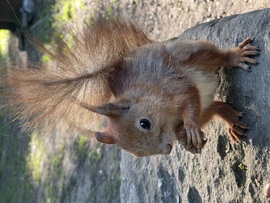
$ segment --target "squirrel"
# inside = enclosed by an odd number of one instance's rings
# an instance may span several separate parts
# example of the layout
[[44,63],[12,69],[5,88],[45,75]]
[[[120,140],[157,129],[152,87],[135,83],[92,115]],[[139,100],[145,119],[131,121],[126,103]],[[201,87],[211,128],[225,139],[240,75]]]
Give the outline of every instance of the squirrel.
[[[232,140],[238,142],[244,137],[244,129],[248,129],[247,125],[238,119],[244,114],[235,110],[227,103],[213,100],[218,83],[216,71],[219,67],[239,67],[245,70],[250,70],[246,63],[257,64],[256,60],[247,56],[256,56],[259,52],[257,47],[250,44],[253,39],[249,38],[241,42],[236,48],[226,49],[220,49],[211,43],[206,41],[183,42],[178,40],[159,42],[149,39],[141,29],[129,21],[118,19],[97,19],[71,35],[72,39],[65,36],[58,39],[55,47],[47,48],[33,39],[35,45],[55,62],[47,67],[41,63],[31,63],[32,68],[26,68],[18,66],[7,68],[5,73],[1,77],[1,84],[4,88],[2,95],[4,101],[2,106],[9,107],[15,119],[20,119],[25,129],[43,129],[50,131],[60,126],[66,130],[72,129],[79,133],[89,137],[95,137],[97,141],[106,144],[115,144],[136,156],[147,156],[159,154],[169,154],[177,140],[191,153],[200,153],[206,142],[202,128],[207,123],[215,116],[221,117],[228,126],[228,133]],[[94,126],[104,129],[95,131]]]

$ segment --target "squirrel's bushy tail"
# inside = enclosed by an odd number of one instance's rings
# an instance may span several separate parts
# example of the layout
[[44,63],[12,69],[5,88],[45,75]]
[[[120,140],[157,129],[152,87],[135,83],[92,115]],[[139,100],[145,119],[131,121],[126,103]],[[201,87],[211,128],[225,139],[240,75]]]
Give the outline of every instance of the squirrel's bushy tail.
[[114,74],[125,55],[138,47],[151,42],[141,30],[129,22],[120,20],[110,20],[100,19],[83,26],[82,30],[72,31],[73,34],[67,34],[57,40],[56,44],[52,50],[45,47],[37,42],[33,42],[41,51],[50,56],[54,63],[45,67],[40,63],[33,63],[31,68],[21,67],[17,65],[5,68],[5,73],[0,75],[0,83],[3,87],[3,91],[1,95],[3,107],[8,107],[11,111],[15,119],[21,120],[25,129],[41,128],[48,132],[59,126],[65,130],[77,126],[93,129],[97,116],[74,103],[73,100],[76,99],[94,105],[98,105],[109,100],[112,97],[108,78]]

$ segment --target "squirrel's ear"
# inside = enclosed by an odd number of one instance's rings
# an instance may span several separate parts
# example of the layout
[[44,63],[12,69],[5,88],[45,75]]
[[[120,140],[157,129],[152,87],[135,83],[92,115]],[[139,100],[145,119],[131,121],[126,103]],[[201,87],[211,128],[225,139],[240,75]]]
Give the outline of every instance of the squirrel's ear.
[[115,144],[114,138],[105,132],[96,132],[96,137],[97,141],[98,141],[105,144]]
[[129,109],[132,103],[126,100],[122,100],[114,103],[107,103],[101,106],[97,107],[95,112],[109,117],[118,117],[124,115]]
[[81,102],[75,101],[76,103],[82,107],[87,109],[93,112],[104,115],[110,117],[118,117],[124,115],[129,109],[131,105],[131,102],[127,100],[122,100],[112,103],[106,103],[100,106],[94,106]]

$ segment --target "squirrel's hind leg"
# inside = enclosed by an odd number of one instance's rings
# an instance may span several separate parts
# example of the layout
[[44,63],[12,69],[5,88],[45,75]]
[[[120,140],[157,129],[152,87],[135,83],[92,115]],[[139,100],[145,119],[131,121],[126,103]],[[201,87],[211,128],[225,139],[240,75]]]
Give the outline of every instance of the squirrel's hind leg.
[[243,112],[239,112],[233,109],[229,104],[219,101],[214,101],[208,108],[204,110],[201,116],[200,121],[201,126],[205,125],[213,116],[217,116],[221,118],[228,126],[228,133],[231,138],[234,142],[240,142],[245,135],[244,130],[249,129],[245,123],[240,121],[239,118],[243,116]]
[[251,45],[252,40],[253,39],[249,38],[239,43],[238,47],[234,48],[226,49],[221,49],[211,43],[204,41],[197,41],[189,43],[177,42],[168,44],[167,47],[168,51],[178,60],[179,64],[182,64],[190,66],[195,66],[199,68],[205,72],[216,72],[217,68],[224,67],[240,67],[246,70],[250,70],[249,66],[246,63],[256,64],[258,61],[248,56],[254,56],[259,54],[259,49],[255,46]]

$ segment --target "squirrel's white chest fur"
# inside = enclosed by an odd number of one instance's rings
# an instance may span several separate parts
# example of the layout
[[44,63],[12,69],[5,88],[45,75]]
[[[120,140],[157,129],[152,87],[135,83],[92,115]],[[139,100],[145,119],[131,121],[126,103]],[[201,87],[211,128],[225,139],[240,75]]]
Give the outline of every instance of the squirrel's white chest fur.
[[195,71],[190,72],[190,77],[195,84],[199,91],[200,96],[201,106],[202,110],[208,107],[213,101],[215,92],[218,85],[218,77],[213,73],[205,73],[199,70],[195,70]]

